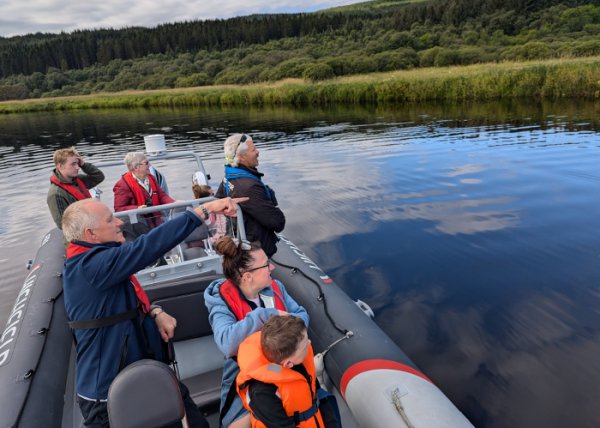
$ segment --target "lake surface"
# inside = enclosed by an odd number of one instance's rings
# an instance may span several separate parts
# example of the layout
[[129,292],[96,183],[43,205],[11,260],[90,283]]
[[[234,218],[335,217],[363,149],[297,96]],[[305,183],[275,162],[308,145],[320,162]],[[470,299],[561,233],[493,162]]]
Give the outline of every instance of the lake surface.
[[[404,106],[394,110],[344,109],[296,111],[286,109],[184,110],[132,110],[42,113],[0,116],[0,269],[0,323],[3,327],[26,273],[25,262],[33,257],[42,237],[53,225],[45,202],[53,150],[75,144],[91,163],[103,156],[121,160],[126,151],[143,150],[143,134],[164,133],[171,149],[203,151],[214,184],[222,178],[222,142],[231,132],[251,133],[260,151],[260,170],[265,173],[265,182],[275,188],[288,222],[284,232],[352,296],[368,302],[376,313],[375,320],[478,427],[600,427],[600,247],[600,104],[499,104],[444,106],[436,105]],[[168,176],[171,193],[175,198],[190,199],[191,163]],[[124,169],[114,168],[102,187],[104,200],[112,205],[111,188]]]

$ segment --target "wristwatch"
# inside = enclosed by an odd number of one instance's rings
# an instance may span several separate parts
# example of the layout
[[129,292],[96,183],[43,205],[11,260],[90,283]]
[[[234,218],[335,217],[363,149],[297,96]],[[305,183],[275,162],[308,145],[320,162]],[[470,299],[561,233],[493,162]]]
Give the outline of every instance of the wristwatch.
[[204,218],[204,220],[205,222],[209,220],[210,215],[207,209],[204,205],[200,205],[200,210],[201,208]]
[[[152,315],[151,315],[153,319],[156,319],[157,315],[165,311],[163,309],[160,305],[151,305],[150,310],[151,311],[149,311]],[[155,309],[159,309],[159,311],[158,311],[153,314],[152,313],[152,311]]]

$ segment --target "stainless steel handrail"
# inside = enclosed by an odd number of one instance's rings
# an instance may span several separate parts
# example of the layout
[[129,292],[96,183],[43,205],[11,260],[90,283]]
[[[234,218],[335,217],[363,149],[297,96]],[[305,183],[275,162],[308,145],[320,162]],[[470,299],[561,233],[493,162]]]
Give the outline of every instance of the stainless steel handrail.
[[[177,201],[172,203],[149,207],[116,212],[114,214],[115,217],[120,218],[128,217],[129,222],[133,224],[138,223],[138,214],[140,215],[184,207],[196,207],[206,202],[217,200],[213,197],[207,197],[203,198],[183,201]],[[242,240],[246,240],[246,235],[243,218],[243,213],[241,207],[238,205],[237,212],[237,216],[238,220],[237,225],[237,237]]]
[[[203,163],[200,156],[196,153],[191,151],[181,151],[179,152],[168,152],[161,154],[156,155],[154,154],[146,154],[147,159],[151,161],[158,160],[163,160],[180,158],[185,157],[193,157],[196,161],[201,172],[206,176],[207,176]],[[122,166],[125,164],[121,158],[120,160],[109,160],[105,161],[95,162],[94,165],[99,168],[104,167],[118,166]]]

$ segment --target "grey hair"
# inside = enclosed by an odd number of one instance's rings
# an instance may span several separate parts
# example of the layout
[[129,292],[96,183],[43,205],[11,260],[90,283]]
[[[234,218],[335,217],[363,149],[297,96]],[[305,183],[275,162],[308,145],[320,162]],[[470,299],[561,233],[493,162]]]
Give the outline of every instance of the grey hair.
[[88,198],[86,199],[80,200],[68,206],[63,215],[62,222],[62,228],[65,239],[69,242],[77,240],[82,240],[84,237],[85,230],[89,228],[94,228],[98,226],[99,220],[98,216],[90,212],[87,208],[88,204],[98,203],[102,203],[93,198]]
[[[239,164],[239,156],[246,153],[248,149],[248,144],[246,143],[253,141],[252,137],[247,134],[236,133],[230,136],[225,140],[224,147],[224,152],[226,163],[226,165],[229,165],[236,168]],[[246,140],[242,143],[239,142],[246,134]]]
[[127,167],[129,171],[131,171],[142,162],[146,159],[146,155],[142,152],[128,152],[124,158],[124,162]]

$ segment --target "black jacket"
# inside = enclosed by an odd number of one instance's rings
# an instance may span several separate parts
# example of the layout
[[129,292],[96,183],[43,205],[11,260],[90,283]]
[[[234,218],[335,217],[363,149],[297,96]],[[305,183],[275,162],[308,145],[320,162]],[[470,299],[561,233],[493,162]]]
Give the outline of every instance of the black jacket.
[[[248,241],[260,241],[262,247],[268,257],[271,257],[277,251],[276,244],[278,239],[274,232],[281,232],[285,226],[285,216],[282,211],[278,208],[274,191],[270,189],[271,195],[271,199],[268,198],[266,191],[260,181],[252,178],[239,178],[229,181],[229,197],[249,197],[249,200],[240,204],[243,212],[245,229]],[[263,175],[255,169],[241,165],[237,167],[254,175],[260,179]],[[227,196],[224,186],[225,180],[223,180],[216,193],[216,198],[222,198]]]

